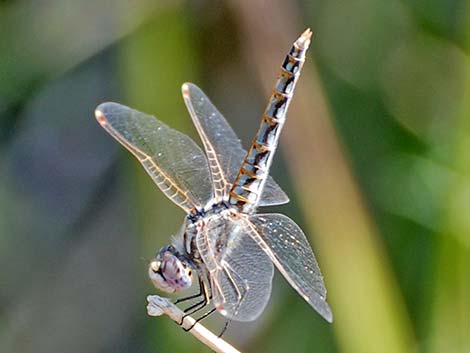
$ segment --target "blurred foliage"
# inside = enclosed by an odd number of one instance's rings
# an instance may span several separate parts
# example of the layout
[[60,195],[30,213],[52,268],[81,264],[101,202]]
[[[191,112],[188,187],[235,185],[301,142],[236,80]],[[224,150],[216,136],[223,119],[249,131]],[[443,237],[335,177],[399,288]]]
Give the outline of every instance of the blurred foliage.
[[[146,276],[147,260],[178,231],[183,214],[160,194],[140,166],[97,125],[92,110],[103,101],[116,101],[158,116],[161,120],[197,139],[179,92],[181,83],[193,80],[206,91],[246,143],[252,138],[265,102],[260,73],[255,64],[264,53],[246,48],[252,36],[282,35],[311,26],[315,34],[306,68],[316,66],[331,115],[311,118],[331,119],[354,179],[372,230],[371,234],[359,226],[347,230],[352,238],[336,246],[339,253],[353,253],[358,267],[378,260],[377,267],[361,272],[325,244],[342,237],[318,231],[319,211],[326,215],[333,226],[358,215],[354,211],[332,209],[311,190],[298,190],[307,178],[292,168],[292,147],[280,145],[284,160],[278,155],[272,174],[291,195],[291,203],[278,209],[302,223],[309,232],[323,270],[336,320],[331,326],[321,320],[278,275],[275,279],[273,296],[264,315],[254,323],[232,323],[225,338],[245,352],[367,352],[380,346],[399,347],[395,352],[470,353],[470,99],[470,0],[434,1],[321,0],[291,2],[292,11],[279,11],[279,2],[252,2],[260,22],[273,23],[269,28],[257,29],[236,2],[134,1],[13,0],[0,2],[0,141],[0,352],[46,352],[208,352],[206,348],[167,319],[146,317],[145,296],[154,291]],[[269,58],[276,67],[287,50],[286,44],[270,40]],[[315,152],[330,160],[329,150],[310,151],[306,141],[305,165],[321,172],[324,166],[315,164]],[[302,111],[302,117],[290,114],[287,128],[309,115]],[[374,246],[366,248],[353,244],[369,236]],[[207,323],[217,332],[224,322],[216,317]],[[375,322],[393,323],[360,335]],[[344,188],[335,184],[325,192],[333,197]],[[340,194],[347,206],[354,195]],[[366,293],[360,302],[351,300],[358,293]],[[286,21],[273,21],[278,10]],[[297,98],[314,95],[305,89]],[[389,301],[383,288],[392,288]],[[300,80],[316,80],[308,74]]]

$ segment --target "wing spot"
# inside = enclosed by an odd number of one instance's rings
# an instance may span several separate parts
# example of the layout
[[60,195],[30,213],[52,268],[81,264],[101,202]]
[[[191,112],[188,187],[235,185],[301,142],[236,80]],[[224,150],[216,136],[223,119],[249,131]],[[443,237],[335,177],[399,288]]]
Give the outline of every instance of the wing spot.
[[101,111],[97,110],[95,110],[95,116],[98,122],[103,126],[107,124],[107,123],[106,119],[104,115]]
[[182,93],[185,98],[189,98],[189,85],[185,83],[182,86]]

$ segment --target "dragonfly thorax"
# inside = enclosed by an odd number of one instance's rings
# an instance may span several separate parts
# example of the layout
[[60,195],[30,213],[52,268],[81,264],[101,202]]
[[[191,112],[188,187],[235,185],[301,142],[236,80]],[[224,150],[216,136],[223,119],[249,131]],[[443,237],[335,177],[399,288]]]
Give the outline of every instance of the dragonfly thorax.
[[178,292],[191,287],[192,283],[192,271],[200,271],[203,264],[196,241],[198,234],[209,224],[219,223],[223,219],[229,216],[233,211],[228,208],[226,203],[218,203],[209,207],[205,210],[194,212],[187,216],[181,231],[180,236],[175,238],[173,244],[163,247],[149,264],[149,276],[153,284],[159,289],[165,292],[171,293]]
[[229,219],[237,213],[237,211],[231,207],[225,200],[221,202],[212,204],[203,211],[198,211],[197,214],[188,216],[182,231],[182,244],[187,256],[196,264],[200,262],[199,250],[200,250],[196,244],[196,236],[209,226],[213,235],[220,233],[221,229],[217,230],[214,228],[220,228],[217,226],[225,224],[225,220]]
[[231,207],[227,199],[220,202],[210,202],[202,209],[195,209],[190,212],[186,217],[189,222],[194,224],[205,218],[212,216],[210,215],[218,214],[222,212],[230,209]]
[[159,289],[165,292],[171,293],[180,291],[189,288],[192,284],[192,273],[190,260],[182,254],[172,245],[169,245],[162,248],[157,255],[155,259],[150,262],[149,267],[149,276],[153,284]]

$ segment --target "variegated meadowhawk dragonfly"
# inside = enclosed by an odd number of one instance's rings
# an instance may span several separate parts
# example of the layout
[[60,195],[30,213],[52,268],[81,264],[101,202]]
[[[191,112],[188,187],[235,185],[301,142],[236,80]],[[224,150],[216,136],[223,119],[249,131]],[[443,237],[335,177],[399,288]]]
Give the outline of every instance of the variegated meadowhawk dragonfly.
[[165,195],[187,213],[183,226],[171,245],[163,247],[149,265],[149,277],[158,289],[172,293],[189,288],[193,282],[193,272],[197,273],[200,293],[180,300],[202,298],[184,312],[192,313],[208,305],[230,320],[249,321],[256,319],[263,311],[270,297],[274,270],[273,263],[293,288],[329,323],[334,318],[326,299],[326,291],[319,267],[304,233],[292,220],[283,214],[255,213],[257,207],[283,204],[289,201],[288,197],[268,174],[290,102],[304,62],[312,33],[308,28],[294,43],[283,63],[271,97],[262,118],[259,129],[248,151],[244,150],[238,138],[226,120],[197,86],[190,83],[183,84],[182,92],[185,103],[204,146],[205,154],[193,140],[153,117],[116,103],[103,103],[96,108],[96,117],[101,126],[133,154]]

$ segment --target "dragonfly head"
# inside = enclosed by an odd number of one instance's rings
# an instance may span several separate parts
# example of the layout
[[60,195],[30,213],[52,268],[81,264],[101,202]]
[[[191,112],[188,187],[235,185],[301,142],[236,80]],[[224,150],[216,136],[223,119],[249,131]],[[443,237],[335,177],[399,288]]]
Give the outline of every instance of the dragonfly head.
[[149,263],[149,276],[155,287],[165,292],[170,293],[177,292],[189,288],[192,284],[192,271],[187,261],[186,262],[174,246],[169,245],[162,248],[154,259]]

